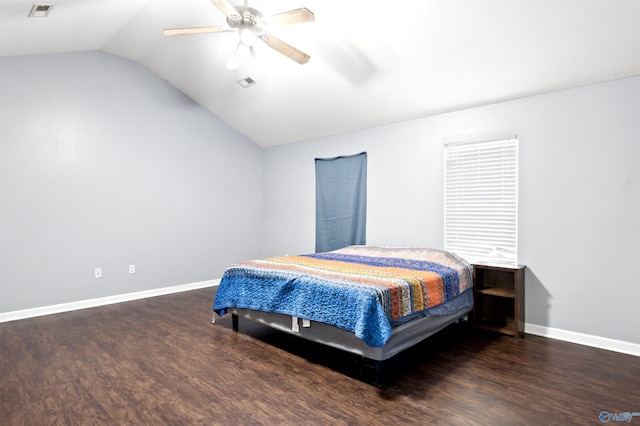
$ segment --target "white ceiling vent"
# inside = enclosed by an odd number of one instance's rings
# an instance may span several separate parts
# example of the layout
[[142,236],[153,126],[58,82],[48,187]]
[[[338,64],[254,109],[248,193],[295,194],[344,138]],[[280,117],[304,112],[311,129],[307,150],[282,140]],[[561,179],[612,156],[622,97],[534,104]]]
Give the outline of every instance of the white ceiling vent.
[[49,15],[51,8],[52,10],[53,5],[42,5],[34,4],[28,16],[31,17],[46,17]]
[[246,77],[237,81],[237,83],[245,89],[253,85],[257,84],[257,82],[253,79],[250,77]]

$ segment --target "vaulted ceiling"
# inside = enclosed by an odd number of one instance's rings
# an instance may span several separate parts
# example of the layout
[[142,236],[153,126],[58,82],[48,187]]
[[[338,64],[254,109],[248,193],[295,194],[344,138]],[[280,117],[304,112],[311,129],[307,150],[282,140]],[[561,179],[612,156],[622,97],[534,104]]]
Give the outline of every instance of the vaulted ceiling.
[[[257,144],[265,147],[321,137],[464,108],[640,74],[640,0],[408,0],[401,2],[366,0],[249,0],[249,5],[267,16],[305,6],[315,14],[315,22],[271,29],[273,34],[311,56],[309,63],[301,65],[258,42],[254,61],[246,69],[227,70],[227,58],[237,45],[237,35],[230,33],[165,37],[161,31],[166,28],[217,25],[226,25],[226,17],[210,0],[35,0],[37,5],[53,5],[47,17],[27,17],[34,3],[23,0],[0,0],[0,56],[30,55],[91,50],[100,50],[141,63]],[[243,89],[236,81],[249,77],[258,83]],[[241,0],[228,0],[234,6],[243,5]]]

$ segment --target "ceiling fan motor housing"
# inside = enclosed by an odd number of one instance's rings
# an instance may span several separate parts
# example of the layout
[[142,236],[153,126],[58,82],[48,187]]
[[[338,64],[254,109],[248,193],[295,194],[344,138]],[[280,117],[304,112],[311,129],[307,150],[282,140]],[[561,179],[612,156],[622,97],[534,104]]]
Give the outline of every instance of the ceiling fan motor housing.
[[237,7],[236,9],[238,12],[240,19],[235,15],[227,17],[227,22],[230,27],[236,29],[245,29],[243,28],[253,29],[259,27],[261,27],[264,23],[263,15],[257,10],[249,7]]

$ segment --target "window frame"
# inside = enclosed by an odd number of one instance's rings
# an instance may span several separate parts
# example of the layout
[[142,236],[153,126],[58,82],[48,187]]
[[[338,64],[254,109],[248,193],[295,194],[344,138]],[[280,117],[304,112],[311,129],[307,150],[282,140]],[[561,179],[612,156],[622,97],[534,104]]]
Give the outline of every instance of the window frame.
[[517,266],[518,256],[518,214],[519,144],[518,135],[509,137],[488,140],[446,143],[444,149],[444,230],[445,250],[455,253],[471,263],[484,263]]

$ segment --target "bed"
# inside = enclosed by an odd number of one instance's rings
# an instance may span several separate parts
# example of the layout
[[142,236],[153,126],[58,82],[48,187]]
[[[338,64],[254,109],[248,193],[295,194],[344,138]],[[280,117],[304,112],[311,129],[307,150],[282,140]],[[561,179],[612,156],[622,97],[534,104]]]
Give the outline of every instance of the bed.
[[350,246],[335,251],[297,256],[284,256],[243,262],[232,265],[225,271],[217,291],[213,307],[213,323],[217,317],[232,313],[234,330],[238,331],[238,318],[245,318],[306,339],[356,354],[374,361],[375,374],[374,383],[380,384],[382,362],[412,346],[451,324],[465,318],[473,308],[472,266],[454,254],[443,250],[426,248],[402,248],[367,246]]

